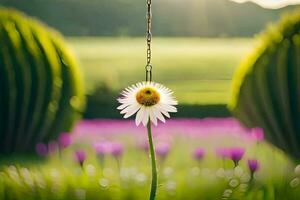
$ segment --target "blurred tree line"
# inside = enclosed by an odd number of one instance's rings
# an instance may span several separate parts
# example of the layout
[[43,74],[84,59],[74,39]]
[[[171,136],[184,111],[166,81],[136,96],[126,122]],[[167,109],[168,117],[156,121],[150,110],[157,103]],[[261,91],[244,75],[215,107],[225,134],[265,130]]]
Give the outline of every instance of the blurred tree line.
[[[277,20],[282,12],[288,12],[294,7],[292,6],[276,10],[270,10],[262,8],[255,4],[251,3],[238,4],[227,0],[153,0],[154,28],[154,34],[157,36],[193,36],[216,37],[225,37],[252,36],[262,30],[267,23]],[[143,36],[145,31],[145,0],[0,0],[0,5],[5,6],[14,7],[23,11],[28,14],[39,18],[48,24],[56,28],[66,35],[73,36]]]

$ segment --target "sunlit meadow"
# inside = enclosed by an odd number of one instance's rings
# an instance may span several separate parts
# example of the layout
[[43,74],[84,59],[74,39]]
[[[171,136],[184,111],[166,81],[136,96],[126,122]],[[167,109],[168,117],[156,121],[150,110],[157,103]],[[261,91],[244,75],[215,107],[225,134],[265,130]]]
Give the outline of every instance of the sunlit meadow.
[[[153,74],[157,82],[164,83],[174,91],[179,101],[183,104],[204,104],[227,103],[229,97],[230,85],[233,74],[241,59],[250,52],[252,47],[256,46],[256,40],[245,38],[233,38],[229,39],[211,38],[153,38]],[[89,93],[99,84],[104,82],[112,89],[118,91],[127,85],[135,83],[135,77],[140,77],[144,72],[144,67],[145,57],[144,50],[145,42],[143,38],[94,38],[69,38],[70,44],[82,65],[82,70],[87,81],[85,85]]]
[[[219,119],[209,118],[204,120],[194,119],[181,119],[171,120],[166,124],[161,124],[153,128],[154,137],[158,162],[159,180],[158,199],[232,199],[236,198],[247,199],[265,199],[279,197],[293,199],[300,194],[299,184],[300,168],[287,159],[285,155],[264,141],[264,136],[262,130],[258,128],[250,129],[245,128],[236,120],[232,118]],[[78,123],[71,135],[63,134],[55,141],[44,144],[40,143],[36,147],[37,154],[42,158],[38,165],[27,163],[26,160],[16,165],[9,161],[3,161],[1,172],[1,195],[9,199],[133,199],[146,199],[148,194],[150,179],[150,171],[147,138],[143,127],[136,128],[132,120],[91,120]]]
[[300,69],[300,10],[291,11],[298,8],[299,0],[187,0],[167,0],[163,1],[149,0],[29,0],[25,1],[11,0],[0,0],[0,200],[300,200],[300,194]]

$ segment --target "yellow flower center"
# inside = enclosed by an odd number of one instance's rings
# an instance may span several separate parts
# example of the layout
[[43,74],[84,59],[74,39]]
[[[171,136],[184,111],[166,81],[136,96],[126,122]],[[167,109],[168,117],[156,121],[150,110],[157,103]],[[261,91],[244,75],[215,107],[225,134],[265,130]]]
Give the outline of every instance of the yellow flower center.
[[160,95],[158,91],[151,87],[147,87],[142,89],[136,94],[136,99],[139,104],[146,106],[152,106],[156,104],[160,101]]

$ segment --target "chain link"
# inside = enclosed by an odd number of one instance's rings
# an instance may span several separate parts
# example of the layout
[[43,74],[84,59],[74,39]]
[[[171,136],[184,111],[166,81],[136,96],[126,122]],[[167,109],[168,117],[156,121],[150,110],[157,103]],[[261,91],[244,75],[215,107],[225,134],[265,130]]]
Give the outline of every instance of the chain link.
[[145,68],[146,70],[146,81],[152,81],[152,63],[151,65],[152,52],[151,48],[152,36],[151,30],[152,26],[152,7],[151,9],[152,4],[152,0],[146,0],[147,6],[147,16],[146,14],[147,22],[147,33],[146,37],[147,45],[147,63]]

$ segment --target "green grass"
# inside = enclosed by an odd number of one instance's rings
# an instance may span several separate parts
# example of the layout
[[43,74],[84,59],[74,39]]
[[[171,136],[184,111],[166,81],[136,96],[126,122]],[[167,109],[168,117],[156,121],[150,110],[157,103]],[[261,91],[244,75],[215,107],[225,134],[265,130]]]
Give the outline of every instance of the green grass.
[[[179,137],[173,144],[173,150],[164,162],[159,162],[159,184],[157,200],[199,200],[231,199],[252,200],[295,199],[300,194],[299,183],[299,172],[294,173],[292,166],[283,154],[263,143],[259,145],[239,142],[248,147],[246,157],[259,159],[262,166],[251,181],[245,158],[240,162],[240,166],[233,170],[233,163],[229,160],[222,161],[215,156],[212,148],[213,144],[210,140],[193,140]],[[112,200],[136,200],[147,199],[149,193],[150,177],[150,163],[147,153],[137,149],[132,145],[127,147],[119,169],[116,160],[108,155],[102,168],[93,150],[89,147],[84,146],[88,156],[82,169],[74,160],[73,151],[78,148],[83,148],[83,142],[63,151],[61,155],[52,154],[45,163],[33,164],[23,161],[17,162],[13,165],[7,161],[10,165],[3,163],[0,169],[0,200],[35,200],[39,199],[52,200],[91,200],[95,199]],[[204,159],[199,163],[192,159],[191,154],[193,147],[200,145],[208,149]],[[127,137],[128,146],[133,141]]]
[[[254,45],[254,39],[208,39],[186,38],[154,38],[153,43],[153,75],[154,81],[162,83],[174,90],[176,95],[181,103],[193,104],[195,103],[200,104],[227,103],[229,95],[231,81],[234,71],[243,57],[247,55]],[[69,42],[80,60],[85,77],[86,86],[89,92],[97,83],[105,82],[115,90],[119,90],[131,84],[144,80],[145,76],[144,68],[146,63],[145,42],[145,38],[69,38]]]
[[[158,180],[159,186],[156,200],[214,200],[224,199],[237,200],[298,200],[300,193],[300,165],[296,168],[294,163],[284,153],[268,143],[263,141],[258,141],[243,132],[240,126],[231,121],[215,120],[205,121],[169,121],[168,126],[159,128],[153,127],[154,139],[156,150],[162,142],[169,144],[170,148],[165,157],[157,152],[158,170]],[[148,152],[143,148],[148,139],[144,128],[136,130],[132,121],[103,120],[105,121],[87,121],[76,128],[72,137],[73,143],[68,147],[59,151],[53,151],[42,160],[35,157],[17,157],[10,155],[6,157],[0,156],[0,200],[148,200],[151,176],[151,167]],[[235,169],[231,158],[221,158],[216,155],[216,149],[226,147],[241,147],[245,148],[245,154]],[[97,154],[94,148],[95,142],[105,142],[105,144],[117,142],[123,145],[124,149],[122,156],[116,158],[109,151],[104,154]],[[247,163],[248,159],[257,159],[260,166],[252,177]],[[84,150],[87,156],[81,169],[80,163],[75,158],[74,153],[78,150]],[[206,152],[201,160],[195,160],[193,156],[195,149],[200,147]]]

